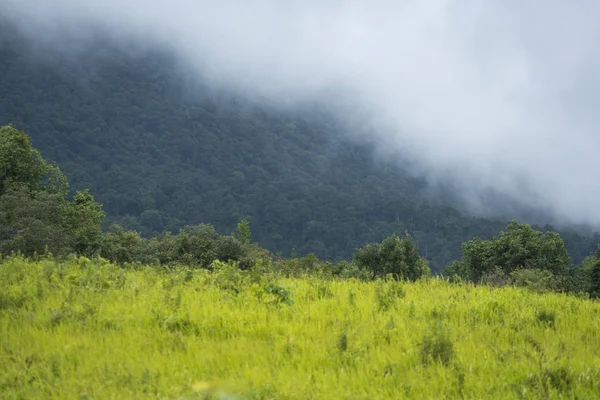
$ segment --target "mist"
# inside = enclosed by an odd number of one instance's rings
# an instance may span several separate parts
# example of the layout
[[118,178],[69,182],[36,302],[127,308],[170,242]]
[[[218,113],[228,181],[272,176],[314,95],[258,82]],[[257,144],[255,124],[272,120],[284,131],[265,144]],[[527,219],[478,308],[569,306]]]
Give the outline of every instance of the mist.
[[220,1],[195,0],[0,0],[0,14],[18,22],[24,33],[39,41],[52,41],[60,49],[62,34],[86,38],[95,29],[108,29],[121,37],[171,48],[187,68],[210,79],[213,84],[264,98],[273,103],[291,105],[309,102],[331,103],[337,117],[346,122],[350,137],[364,135],[379,144],[378,157],[412,164],[414,172],[427,178],[432,185],[451,184],[474,213],[491,212],[481,193],[495,193],[552,213],[557,222],[600,226],[600,209],[596,203],[600,190],[595,174],[599,168],[600,128],[600,48],[599,1],[583,0],[578,2],[519,0],[462,1],[442,0],[417,1],[291,0]]

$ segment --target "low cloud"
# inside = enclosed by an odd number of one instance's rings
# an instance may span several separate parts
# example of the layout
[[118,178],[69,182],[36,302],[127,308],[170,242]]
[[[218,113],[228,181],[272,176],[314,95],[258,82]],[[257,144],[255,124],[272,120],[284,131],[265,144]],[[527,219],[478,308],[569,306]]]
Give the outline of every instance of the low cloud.
[[[600,224],[600,209],[596,203],[600,189],[595,177],[599,166],[600,89],[599,2],[587,0],[577,2],[520,0],[461,1],[451,0],[410,1],[298,0],[213,1],[201,0],[0,0],[0,12],[20,23],[24,31],[40,40],[55,37],[48,32],[85,36],[93,26],[107,28],[125,37],[148,40],[173,48],[185,64],[219,84],[285,104],[321,99],[334,93],[346,93],[339,101],[339,117],[346,120],[351,132],[353,124],[367,125],[372,139],[381,144],[381,157],[409,160],[432,182],[450,182],[474,208],[485,209],[479,195],[489,189],[532,206],[551,210],[559,222]],[[365,111],[350,118],[349,109]]]

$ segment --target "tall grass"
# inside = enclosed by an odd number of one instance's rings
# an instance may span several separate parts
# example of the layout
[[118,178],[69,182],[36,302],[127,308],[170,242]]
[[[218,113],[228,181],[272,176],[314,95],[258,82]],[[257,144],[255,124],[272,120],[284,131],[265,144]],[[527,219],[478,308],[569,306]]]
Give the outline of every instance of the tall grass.
[[179,269],[168,271],[144,267],[121,269],[101,260],[74,259],[62,262],[51,260],[30,261],[10,257],[0,262],[0,398],[13,399],[54,398],[77,399],[182,398],[299,399],[503,398],[600,398],[600,303],[559,294],[541,294],[514,288],[497,289],[454,284],[435,279],[403,284],[390,281],[370,282],[310,278],[282,280],[245,277],[224,265],[212,273],[202,270]]

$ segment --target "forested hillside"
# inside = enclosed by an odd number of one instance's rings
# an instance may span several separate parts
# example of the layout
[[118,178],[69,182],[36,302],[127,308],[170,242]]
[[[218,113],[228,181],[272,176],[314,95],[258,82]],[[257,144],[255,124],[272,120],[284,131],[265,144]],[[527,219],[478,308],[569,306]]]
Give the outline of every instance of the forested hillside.
[[[37,46],[26,40],[7,24],[0,23],[0,126],[9,123],[29,134],[46,159],[55,161],[71,182],[72,190],[89,188],[106,212],[105,226],[116,223],[149,236],[165,231],[176,231],[186,224],[211,223],[221,232],[231,232],[242,218],[250,220],[254,239],[267,249],[289,255],[294,248],[299,255],[313,253],[324,259],[349,258],[353,250],[369,242],[378,241],[394,232],[409,231],[435,272],[461,256],[461,243],[477,236],[488,239],[506,225],[506,221],[493,221],[461,215],[457,210],[432,203],[424,196],[425,182],[412,178],[392,163],[376,162],[370,147],[349,141],[339,124],[319,116],[273,110],[215,90],[197,80],[184,79],[176,62],[167,52],[122,46],[98,37],[85,50],[69,53],[54,51],[51,46]],[[590,254],[600,240],[562,232],[569,253],[576,263]]]

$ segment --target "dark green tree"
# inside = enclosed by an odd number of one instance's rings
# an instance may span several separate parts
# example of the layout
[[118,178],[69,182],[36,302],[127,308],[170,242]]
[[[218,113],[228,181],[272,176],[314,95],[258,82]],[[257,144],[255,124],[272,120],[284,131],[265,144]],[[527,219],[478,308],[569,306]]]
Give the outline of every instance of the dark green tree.
[[9,188],[15,185],[23,185],[32,191],[42,191],[59,194],[66,196],[68,192],[69,188],[67,180],[57,166],[44,160],[39,151],[31,146],[30,139],[23,131],[20,131],[9,125],[0,127],[0,196],[4,194]]
[[422,276],[430,274],[430,270],[427,261],[419,255],[418,249],[411,236],[407,234],[402,238],[395,234],[385,239],[381,243],[367,244],[362,248],[357,250],[354,255],[354,261],[359,268],[372,271],[376,277],[381,277],[392,274],[401,279],[415,280]]
[[594,255],[588,257],[583,261],[579,267],[582,275],[582,279],[581,288],[593,298],[600,298],[600,245],[594,254]]
[[67,231],[64,224],[64,212],[65,202],[63,197],[59,194],[42,191],[33,191],[26,186],[12,184],[0,197],[0,253],[20,252],[29,257],[35,253],[42,254],[48,251],[54,254],[62,254],[69,251]]
[[453,264],[450,268],[446,269],[446,274],[461,274],[463,278],[478,283],[484,275],[492,273],[498,269],[507,275],[518,269],[533,269],[550,271],[553,275],[558,276],[564,275],[569,269],[571,262],[563,241],[557,233],[553,232],[544,233],[533,229],[527,224],[520,224],[514,220],[499,235],[489,240],[483,240],[476,238],[463,244],[462,262]]
[[70,247],[79,254],[89,256],[94,254],[100,249],[102,242],[102,219],[105,215],[100,204],[96,202],[93,196],[86,189],[76,193],[72,201],[66,204],[64,211],[66,219],[66,225],[67,233],[70,239]]
[[72,251],[87,255],[95,253],[100,248],[102,232],[101,230],[103,213],[102,208],[87,190],[76,192],[72,202],[67,199],[69,187],[67,180],[58,167],[45,161],[38,150],[32,147],[29,137],[25,133],[10,126],[0,127],[0,252],[21,252],[26,255],[48,251],[54,254],[62,254]]
[[249,222],[246,220],[242,220],[242,221],[238,223],[237,228],[235,234],[236,238],[243,244],[245,245],[249,245],[250,244],[251,236],[251,232]]

